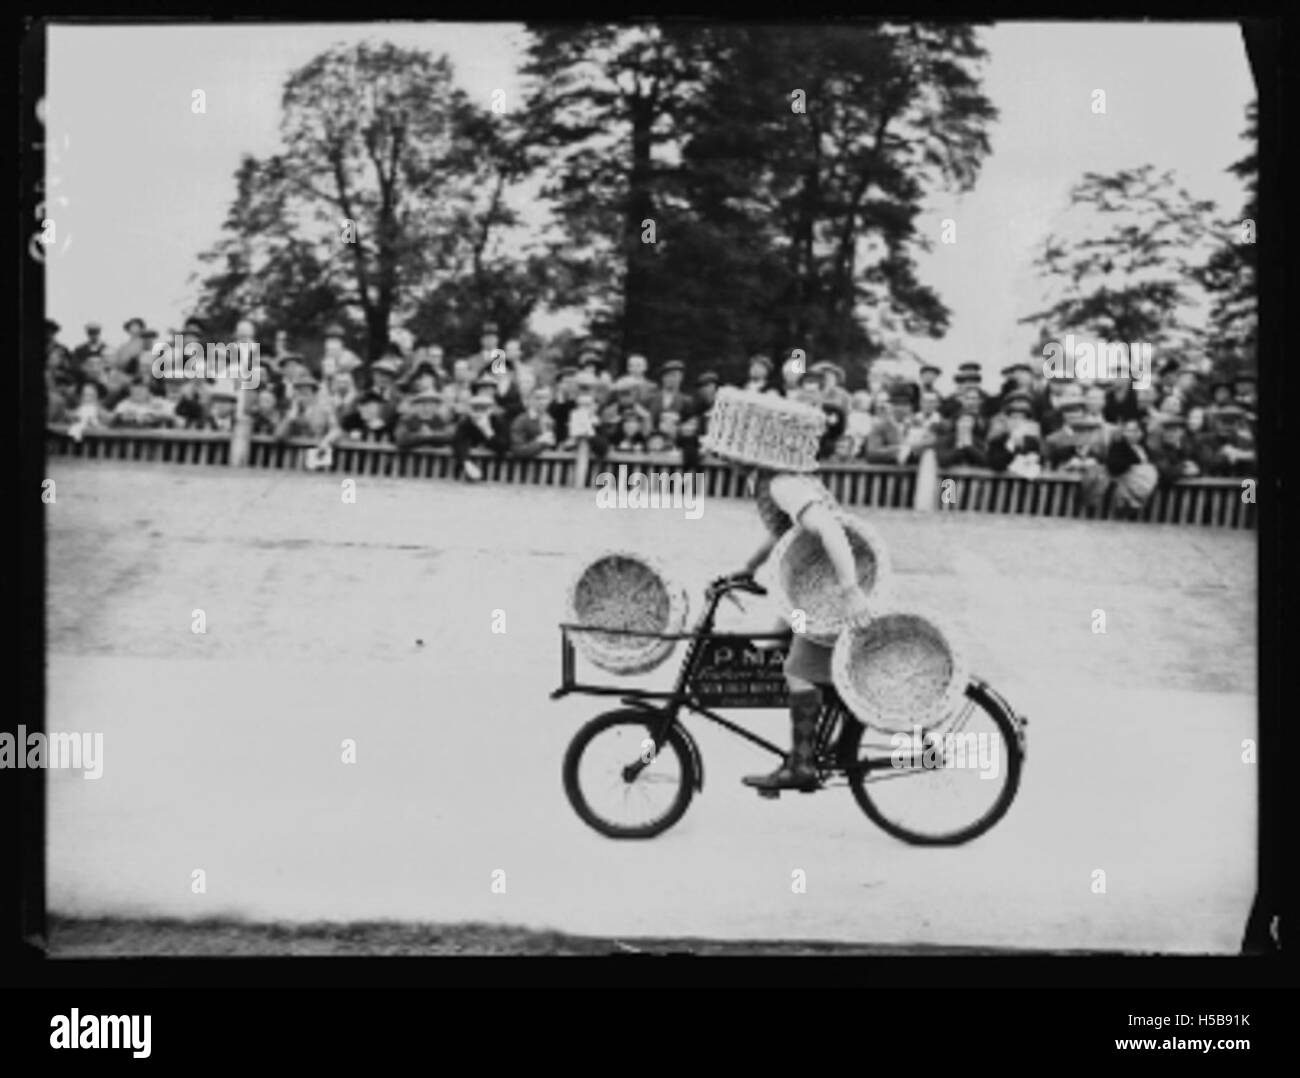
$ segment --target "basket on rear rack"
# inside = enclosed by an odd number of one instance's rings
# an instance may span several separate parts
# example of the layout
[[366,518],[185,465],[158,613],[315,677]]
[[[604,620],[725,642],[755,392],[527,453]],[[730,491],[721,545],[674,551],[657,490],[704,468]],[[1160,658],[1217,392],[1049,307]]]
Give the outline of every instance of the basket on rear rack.
[[635,553],[616,551],[604,553],[591,562],[569,586],[568,610],[576,648],[592,663],[609,672],[627,676],[647,673],[662,664],[671,654],[686,622],[689,605],[686,590],[668,575],[654,559]]

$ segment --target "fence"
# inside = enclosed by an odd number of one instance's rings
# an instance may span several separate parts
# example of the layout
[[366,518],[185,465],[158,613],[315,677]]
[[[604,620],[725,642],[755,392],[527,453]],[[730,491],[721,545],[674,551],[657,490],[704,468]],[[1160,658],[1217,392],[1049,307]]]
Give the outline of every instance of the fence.
[[[937,510],[1075,518],[1111,518],[1110,494],[1098,509],[1087,509],[1080,501],[1077,475],[1046,472],[1032,480],[979,469],[955,468],[938,471],[942,493]],[[49,426],[46,445],[50,456],[203,465],[230,465],[232,436],[223,432],[88,430],[79,441],[68,436],[66,427]],[[1256,504],[1244,500],[1242,479],[1198,477],[1157,490],[1138,518],[1147,522],[1255,529]],[[632,470],[674,470],[676,460],[612,454],[592,466],[574,453],[549,452],[528,458],[503,458],[475,452],[474,458],[488,481],[539,486],[593,487],[600,471],[614,470],[623,462]],[[895,508],[915,507],[917,492],[916,468],[840,463],[823,465],[818,475],[842,505]],[[331,469],[335,473],[418,479],[454,479],[455,463],[448,449],[399,450],[392,445],[342,442],[334,447]],[[267,436],[253,436],[249,447],[248,468],[303,470],[312,441],[281,442]],[[704,497],[740,497],[745,493],[734,470],[725,464],[705,463],[696,471]]]

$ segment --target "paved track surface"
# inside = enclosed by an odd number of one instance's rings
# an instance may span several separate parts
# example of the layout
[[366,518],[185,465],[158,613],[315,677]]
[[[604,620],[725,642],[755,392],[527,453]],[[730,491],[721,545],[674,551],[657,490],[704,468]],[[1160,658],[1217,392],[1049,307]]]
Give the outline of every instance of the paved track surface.
[[[692,589],[741,562],[763,535],[752,505],[711,500],[699,521],[670,510],[600,511],[584,492],[359,477],[356,504],[342,503],[339,477],[157,465],[52,461],[58,496],[48,515],[48,729],[104,732],[104,777],[49,771],[48,903],[54,912],[82,916],[240,917],[260,920],[385,919],[511,923],[594,935],[831,940],[882,943],[1221,952],[1237,951],[1254,889],[1255,771],[1240,755],[1255,729],[1255,538],[1252,532],[889,511],[870,514],[891,549],[900,600],[941,611],[962,637],[972,664],[1030,717],[1030,754],[1020,794],[1007,817],[985,837],[957,849],[910,848],[874,828],[843,789],[764,802],[739,785],[741,774],[770,767],[770,756],[703,723],[693,725],[705,758],[706,788],[677,827],[652,842],[614,843],[587,829],[570,810],[559,783],[562,752],[580,724],[613,702],[577,697],[553,703],[565,587],[590,554],[616,546],[653,551]],[[778,742],[788,735],[782,713],[734,712]],[[757,603],[728,623],[766,630],[774,612]],[[357,764],[340,763],[342,739],[356,739]],[[207,894],[190,893],[193,870],[205,870]],[[207,634],[191,633],[193,610],[206,612]],[[1094,610],[1106,612],[1106,634],[1092,632]],[[806,893],[793,893],[793,871],[806,873]],[[505,611],[506,633],[491,632],[496,610]],[[495,871],[505,871],[505,894],[491,891]]]

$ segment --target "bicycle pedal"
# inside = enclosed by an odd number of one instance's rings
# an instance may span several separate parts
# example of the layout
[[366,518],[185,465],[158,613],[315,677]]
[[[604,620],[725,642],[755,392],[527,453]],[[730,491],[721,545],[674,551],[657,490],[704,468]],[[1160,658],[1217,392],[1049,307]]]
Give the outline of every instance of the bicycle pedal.
[[779,790],[760,789],[756,791],[760,797],[768,799],[776,799],[781,795]]

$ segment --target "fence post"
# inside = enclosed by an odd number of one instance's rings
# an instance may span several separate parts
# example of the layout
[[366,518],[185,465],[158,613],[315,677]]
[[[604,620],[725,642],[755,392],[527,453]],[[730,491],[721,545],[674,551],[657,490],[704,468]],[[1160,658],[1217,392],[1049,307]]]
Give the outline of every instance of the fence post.
[[578,439],[575,453],[573,470],[572,485],[579,490],[585,487],[590,460],[589,440],[584,437]]
[[251,420],[246,409],[246,400],[250,393],[256,392],[236,382],[236,411],[233,419],[229,459],[229,465],[233,467],[244,467],[248,465],[251,452]]
[[938,508],[939,489],[938,484],[937,457],[933,448],[926,448],[921,455],[916,474],[913,503],[913,510],[931,512]]

